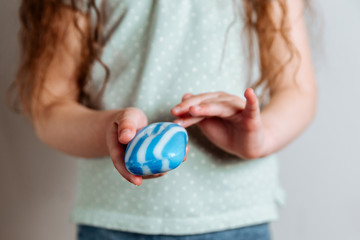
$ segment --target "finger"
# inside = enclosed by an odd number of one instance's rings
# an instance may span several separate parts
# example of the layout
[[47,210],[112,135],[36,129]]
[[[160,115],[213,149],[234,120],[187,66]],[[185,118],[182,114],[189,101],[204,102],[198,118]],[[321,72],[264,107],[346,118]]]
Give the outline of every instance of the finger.
[[183,101],[193,96],[194,96],[194,95],[190,93],[187,93],[183,95],[182,100]]
[[243,112],[243,116],[249,118],[255,118],[259,117],[260,113],[260,111],[259,102],[257,97],[253,90],[254,89],[249,88],[245,91],[244,95],[247,101],[246,102],[245,108]]
[[183,161],[184,163],[187,159],[187,155],[189,151],[189,146],[186,146],[186,151],[185,156]]
[[114,126],[112,131],[109,135],[108,143],[110,156],[112,160],[114,166],[121,175],[123,177],[129,182],[139,186],[142,182],[142,180],[141,176],[137,176],[132,174],[126,169],[124,159],[125,150],[125,146],[121,145],[118,141],[117,133],[118,127],[116,123],[114,123]]
[[199,103],[208,99],[217,98],[221,95],[225,94],[221,92],[214,92],[212,93],[205,93],[191,96],[187,96],[187,98],[179,104],[177,105],[171,109],[171,113],[175,116],[180,116],[188,112],[189,108],[194,105],[198,105]]
[[165,175],[166,173],[167,172],[163,173],[155,174],[151,175],[141,177],[144,179],[151,179],[161,177]]
[[130,109],[125,110],[123,114],[119,120],[118,121],[118,133],[119,139],[118,137],[119,142],[123,144],[127,144],[133,139],[135,135],[137,130],[147,125],[147,120],[145,115],[139,110],[130,108]]
[[203,117],[194,117],[188,116],[190,117],[185,117],[174,120],[174,123],[176,123],[180,125],[185,128],[189,127],[196,124],[200,122],[205,118]]
[[221,102],[214,102],[202,103],[199,105],[192,106],[189,111],[190,115],[194,117],[211,117],[228,118],[232,117],[243,110],[242,105],[240,102],[228,101],[223,101]]

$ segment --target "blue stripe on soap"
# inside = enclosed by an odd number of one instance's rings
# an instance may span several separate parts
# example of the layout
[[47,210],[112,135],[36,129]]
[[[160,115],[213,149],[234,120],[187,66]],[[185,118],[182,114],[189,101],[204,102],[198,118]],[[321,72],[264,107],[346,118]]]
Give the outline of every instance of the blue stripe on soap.
[[[159,135],[155,136],[149,145],[146,152],[146,157],[147,161],[151,160],[153,157],[153,155],[154,149],[161,139],[166,131],[173,126],[167,126],[164,128],[162,123],[159,123],[154,129],[154,130],[157,129],[157,132],[153,131],[152,134],[152,136],[154,132]],[[161,128],[162,126],[162,130]]]
[[128,170],[135,175],[143,175],[143,171],[141,166],[129,166],[129,169]]
[[157,125],[155,126],[153,131],[152,134],[154,134],[158,133],[158,130],[159,132],[161,125],[162,127],[162,123],[157,123],[159,124],[155,124]]
[[137,141],[135,146],[132,152],[135,153],[137,153],[139,149],[142,145],[144,141],[145,141],[148,136],[146,133],[145,135],[144,135]]
[[[143,171],[141,166],[139,165],[138,161],[134,161],[131,157],[134,156],[134,154],[131,154],[131,155],[127,164],[129,165],[129,171],[136,175],[143,175]],[[137,153],[143,142],[144,142],[148,135],[146,134],[143,135],[143,136],[135,140],[138,140],[133,142],[134,145],[135,143],[134,149],[133,147],[132,153],[135,153]],[[135,155],[135,159],[136,158],[136,154]]]
[[135,146],[137,142],[140,138],[144,137],[144,135],[148,135],[147,134],[145,130],[146,130],[146,128],[142,128],[144,129],[141,129],[129,143],[127,146],[125,154],[125,163],[129,161],[129,157],[132,155],[133,149]]
[[150,169],[152,174],[160,173],[159,169],[163,169],[162,168],[163,161],[159,160],[155,160],[153,161],[149,161],[144,164],[144,166],[146,166]]
[[[185,148],[186,150],[186,134],[183,132],[178,132],[168,141],[163,150],[162,155],[167,158],[173,158],[173,161],[170,162],[169,167],[171,169],[173,169],[179,166],[183,160],[185,156],[185,152],[179,152],[179,154],[175,155],[173,153],[177,152],[176,149],[181,148],[181,149]],[[173,155],[174,156],[169,156],[169,155]]]
[[155,159],[153,152],[154,152],[154,149],[161,138],[163,136],[159,135],[155,137],[149,145],[147,150],[146,153],[146,161],[150,161]]

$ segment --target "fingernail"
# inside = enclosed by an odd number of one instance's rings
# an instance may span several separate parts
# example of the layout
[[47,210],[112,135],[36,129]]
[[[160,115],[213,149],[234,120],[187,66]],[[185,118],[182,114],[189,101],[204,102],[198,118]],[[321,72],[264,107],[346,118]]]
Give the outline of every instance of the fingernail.
[[122,137],[122,136],[130,133],[131,131],[129,129],[125,129],[120,132],[120,137]]
[[173,110],[174,113],[179,113],[181,109],[179,108],[181,107],[174,107]]
[[175,122],[177,124],[182,126],[184,122],[183,120],[179,120]]
[[177,114],[181,111],[180,107],[174,107],[173,110],[174,113]]
[[183,100],[185,100],[191,97],[193,95],[189,93],[188,93],[183,96]]
[[140,178],[134,178],[134,183],[136,186],[140,186],[142,183],[142,179]]

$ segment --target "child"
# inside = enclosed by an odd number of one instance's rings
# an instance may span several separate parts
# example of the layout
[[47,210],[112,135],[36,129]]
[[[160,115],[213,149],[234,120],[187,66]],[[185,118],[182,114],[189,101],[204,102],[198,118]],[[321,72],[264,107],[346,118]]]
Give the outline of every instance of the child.
[[[98,1],[24,0],[20,9],[22,24],[22,61],[17,80],[19,95],[24,111],[32,121],[38,137],[49,146],[79,158],[78,195],[72,218],[79,227],[77,239],[270,239],[268,223],[277,218],[276,204],[282,202],[282,192],[277,179],[277,160],[274,154],[296,138],[310,123],[315,113],[316,103],[316,87],[302,14],[302,0],[276,0],[272,1],[252,0],[197,0],[168,1],[162,0],[118,0]],[[187,161],[169,173],[150,176],[150,180],[130,174],[124,166],[124,149],[139,129],[152,122],[173,121],[188,129],[190,150],[187,155]],[[259,77],[252,87],[263,90],[259,100],[252,88],[246,88],[246,73],[252,73],[251,59],[258,52],[259,66]],[[247,42],[240,34],[247,33]]]

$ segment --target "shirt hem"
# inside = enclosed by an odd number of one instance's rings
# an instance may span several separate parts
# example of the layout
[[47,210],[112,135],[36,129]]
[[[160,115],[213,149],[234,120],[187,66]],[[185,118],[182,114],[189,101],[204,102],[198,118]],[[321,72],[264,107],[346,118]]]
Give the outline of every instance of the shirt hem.
[[177,235],[183,235],[200,234],[226,230],[270,222],[278,219],[277,207],[273,204],[259,207],[254,207],[250,209],[234,211],[212,216],[193,217],[185,218],[162,218],[139,216],[126,214],[116,213],[105,210],[97,210],[81,208],[74,209],[70,220],[76,224],[88,225],[113,230],[119,230],[129,232],[154,235],[154,234]]

